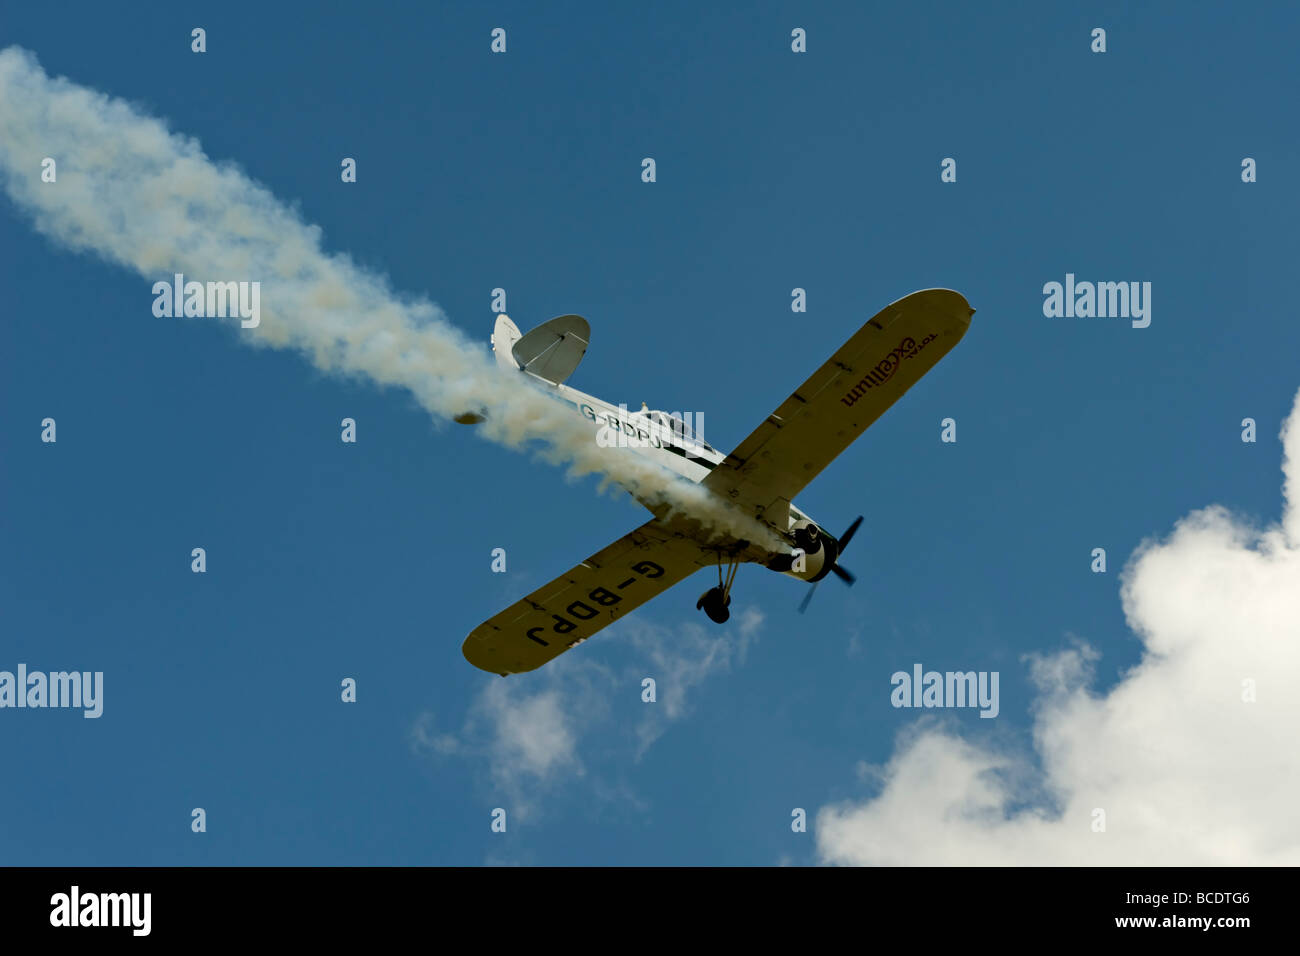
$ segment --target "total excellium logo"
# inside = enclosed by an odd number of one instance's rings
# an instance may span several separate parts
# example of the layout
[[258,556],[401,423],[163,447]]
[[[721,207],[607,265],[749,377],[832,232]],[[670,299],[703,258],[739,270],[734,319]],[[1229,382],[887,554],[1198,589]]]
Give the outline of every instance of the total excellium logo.
[[902,340],[899,346],[893,350],[879,363],[872,369],[840,399],[843,404],[850,407],[869,389],[882,385],[890,380],[903,360],[912,357],[937,338],[936,334],[927,334],[919,344],[910,336]]
[[68,893],[56,893],[51,898],[50,925],[56,927],[130,927],[134,936],[148,936],[151,930],[151,893],[81,893],[78,885],[73,885]]

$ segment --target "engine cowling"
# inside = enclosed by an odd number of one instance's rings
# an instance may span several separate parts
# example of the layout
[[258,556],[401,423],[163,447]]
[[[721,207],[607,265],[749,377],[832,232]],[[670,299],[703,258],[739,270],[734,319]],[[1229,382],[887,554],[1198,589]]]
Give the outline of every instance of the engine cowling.
[[778,556],[768,563],[768,568],[809,583],[821,580],[829,573],[839,553],[838,543],[835,538],[810,521],[802,521],[792,531],[796,546],[791,553]]

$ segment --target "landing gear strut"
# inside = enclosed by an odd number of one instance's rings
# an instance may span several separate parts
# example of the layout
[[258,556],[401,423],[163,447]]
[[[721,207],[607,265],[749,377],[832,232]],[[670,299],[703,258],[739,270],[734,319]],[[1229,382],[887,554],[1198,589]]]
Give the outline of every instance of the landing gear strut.
[[724,623],[729,619],[730,591],[738,570],[739,562],[730,562],[724,579],[721,556],[719,556],[718,570],[719,576],[719,585],[705,592],[697,602],[697,609],[703,609],[708,617],[716,623]]

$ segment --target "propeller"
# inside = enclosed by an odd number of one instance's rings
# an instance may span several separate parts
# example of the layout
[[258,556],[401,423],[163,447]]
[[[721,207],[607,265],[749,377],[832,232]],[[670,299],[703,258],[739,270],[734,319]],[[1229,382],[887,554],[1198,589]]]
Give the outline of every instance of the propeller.
[[[863,516],[859,515],[838,540],[839,548],[835,563],[831,564],[830,571],[847,585],[852,586],[857,578],[850,572],[840,566],[838,562],[863,521]],[[821,582],[817,581],[809,589],[798,608],[799,613],[804,613]]]

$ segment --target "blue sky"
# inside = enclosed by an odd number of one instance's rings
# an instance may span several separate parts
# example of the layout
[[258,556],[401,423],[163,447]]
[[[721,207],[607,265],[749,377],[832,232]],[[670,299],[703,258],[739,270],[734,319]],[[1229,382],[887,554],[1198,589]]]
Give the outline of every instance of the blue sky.
[[[845,563],[860,576],[853,590],[829,581],[804,617],[795,613],[804,585],[751,566],[739,572],[729,630],[717,630],[694,607],[703,573],[538,673],[498,682],[464,662],[459,644],[476,624],[646,520],[635,502],[430,416],[404,392],[318,371],[295,352],[248,348],[218,323],[153,317],[150,280],[44,238],[10,197],[0,194],[0,668],[104,670],[105,714],[0,710],[0,859],[13,864],[754,864],[818,862],[817,833],[792,833],[790,811],[873,797],[859,764],[884,765],[919,715],[890,706],[890,674],[913,666],[1001,672],[1001,715],[945,712],[953,734],[1029,755],[1035,690],[1024,654],[1053,654],[1078,636],[1098,651],[1094,689],[1105,694],[1144,653],[1120,606],[1120,570],[1139,543],[1213,502],[1262,527],[1282,515],[1279,430],[1300,385],[1300,332],[1290,312],[1300,138],[1284,117],[1295,83],[1296,8],[1285,5],[919,5],[467,4],[311,10],[237,4],[143,6],[129,16],[95,5],[7,10],[0,45],[30,49],[48,72],[134,103],[244,171],[324,231],[324,245],[437,305],[486,350],[496,286],[521,329],[572,311],[592,321],[592,347],[570,384],[613,402],[703,413],[711,444],[733,447],[878,309],[917,288],[953,287],[979,310],[964,341],[799,497],[833,531],[867,515]],[[1044,318],[1042,286],[1070,272],[1082,279],[1152,282],[1152,322]],[[677,708],[640,702],[640,676],[695,674]],[[540,759],[502,727],[554,729]],[[1050,788],[1028,782],[1021,797],[1051,807]],[[339,182],[341,157],[358,159],[358,183]],[[507,29],[508,53],[489,53],[489,30]],[[341,418],[358,421],[358,444],[339,442]],[[208,53],[190,53],[191,27],[207,29]],[[358,680],[358,703],[339,702],[341,678]],[[512,814],[507,834],[489,831],[494,807]],[[191,548],[207,549],[207,574],[189,572]],[[791,288],[807,289],[808,313],[790,313]],[[208,833],[190,833],[191,808],[206,808]],[[1108,573],[1089,572],[1092,548],[1107,549]],[[808,53],[790,52],[791,28],[807,29]],[[957,419],[958,442],[939,442],[942,418]],[[489,572],[495,547],[507,549],[509,573]],[[940,183],[942,158],[957,159],[957,183]],[[57,419],[57,444],[39,441],[44,417]],[[1242,418],[1258,421],[1258,443],[1240,441]],[[1242,157],[1257,160],[1258,183],[1241,182]],[[656,158],[658,182],[640,182],[644,156]],[[1107,53],[1089,52],[1096,26],[1107,29]]]

